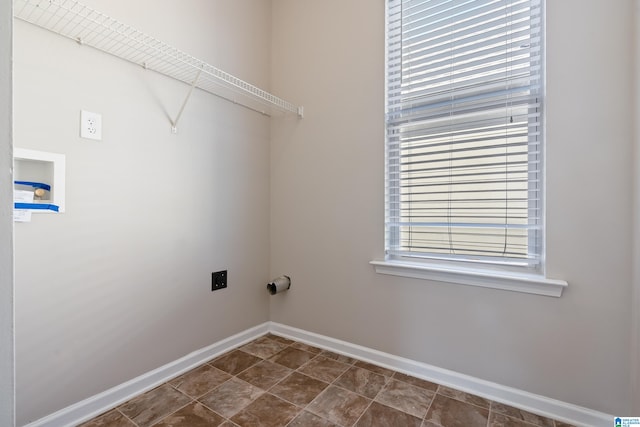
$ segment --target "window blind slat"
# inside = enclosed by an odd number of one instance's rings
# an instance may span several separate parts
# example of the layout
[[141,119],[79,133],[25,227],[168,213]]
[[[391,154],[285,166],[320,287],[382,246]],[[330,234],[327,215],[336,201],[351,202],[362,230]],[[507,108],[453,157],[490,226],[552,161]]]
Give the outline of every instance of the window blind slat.
[[[507,39],[512,40],[533,38],[537,35],[529,31],[532,22],[529,11],[524,9],[509,14],[510,21],[505,23],[503,11],[496,12],[496,17],[490,21],[482,21],[470,22],[463,26],[458,24],[450,26],[433,28],[428,31],[401,32],[398,40],[401,44],[404,55],[421,56],[430,56],[445,51],[458,52],[465,49],[473,50],[479,46],[503,41]],[[539,17],[535,17],[533,21],[539,21]]]
[[420,259],[425,258],[535,267],[541,262],[542,232],[542,123],[541,9],[540,0],[388,0],[387,70],[386,227],[386,253],[391,257]]

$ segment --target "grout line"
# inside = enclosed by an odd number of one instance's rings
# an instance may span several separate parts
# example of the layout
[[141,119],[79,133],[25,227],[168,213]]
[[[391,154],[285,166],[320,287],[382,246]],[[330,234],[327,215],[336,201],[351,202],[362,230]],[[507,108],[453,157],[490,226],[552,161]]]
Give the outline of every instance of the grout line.
[[201,401],[196,399],[195,401],[203,406],[207,409],[218,415],[224,419],[226,421],[228,421],[233,422],[230,420],[230,416],[229,418],[217,412],[212,408],[210,407],[205,403]]
[[[117,407],[113,409],[117,410],[115,411],[121,414],[124,418],[128,420],[137,427],[139,427],[139,426],[134,420],[130,418],[125,414],[118,409],[120,407]],[[86,422],[91,422],[93,419],[88,421]],[[98,418],[100,417],[95,417]]]
[[365,409],[360,415],[357,419],[352,425],[353,426],[357,425],[357,424],[365,413],[367,412],[373,403],[375,401],[372,399],[370,399],[369,403]]
[[183,409],[194,402],[196,400],[189,398],[192,400],[191,401],[182,406],[178,408],[174,411],[166,415],[153,423],[153,424],[150,425],[153,426],[165,420],[172,415]]
[[[425,423],[427,419],[427,415],[428,415],[430,411],[437,394],[435,391],[428,406],[424,416],[422,418],[422,424],[426,424]],[[488,418],[487,421],[488,423]]]
[[491,406],[492,400],[481,398],[489,402],[489,407],[485,407],[465,400],[461,398],[450,396],[440,392],[440,388],[443,387],[459,392],[464,393],[464,395],[479,397],[479,396],[464,392],[463,391],[444,386],[439,383],[436,393],[446,398],[452,399],[462,403],[468,404],[481,409],[490,410]]

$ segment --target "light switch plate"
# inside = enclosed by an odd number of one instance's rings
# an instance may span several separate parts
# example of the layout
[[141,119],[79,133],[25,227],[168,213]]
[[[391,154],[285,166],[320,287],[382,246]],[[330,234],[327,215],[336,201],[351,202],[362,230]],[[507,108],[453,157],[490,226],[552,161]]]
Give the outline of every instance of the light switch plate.
[[101,114],[81,110],[80,131],[80,137],[95,140],[102,140],[102,123]]

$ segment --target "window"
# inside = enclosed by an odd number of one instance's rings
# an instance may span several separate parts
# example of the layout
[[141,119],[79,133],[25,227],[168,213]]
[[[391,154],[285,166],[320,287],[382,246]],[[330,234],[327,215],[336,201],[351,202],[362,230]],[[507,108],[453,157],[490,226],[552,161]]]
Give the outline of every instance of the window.
[[532,273],[541,272],[543,239],[542,172],[542,19],[540,0],[388,0],[387,31],[386,176],[386,260],[464,265],[474,268],[481,266]]

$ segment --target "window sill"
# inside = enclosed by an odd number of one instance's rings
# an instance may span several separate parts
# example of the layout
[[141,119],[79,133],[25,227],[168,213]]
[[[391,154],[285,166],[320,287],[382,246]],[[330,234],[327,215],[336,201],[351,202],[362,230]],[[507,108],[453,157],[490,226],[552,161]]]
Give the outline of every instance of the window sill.
[[377,273],[405,277],[474,286],[520,292],[555,297],[560,297],[563,291],[568,285],[567,281],[550,279],[540,275],[520,274],[464,268],[456,268],[396,261],[374,261],[369,262],[374,266]]

